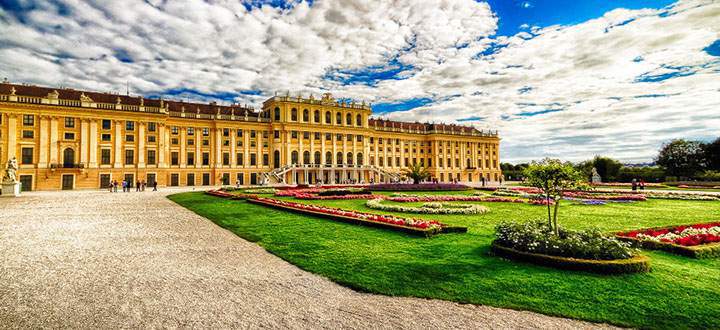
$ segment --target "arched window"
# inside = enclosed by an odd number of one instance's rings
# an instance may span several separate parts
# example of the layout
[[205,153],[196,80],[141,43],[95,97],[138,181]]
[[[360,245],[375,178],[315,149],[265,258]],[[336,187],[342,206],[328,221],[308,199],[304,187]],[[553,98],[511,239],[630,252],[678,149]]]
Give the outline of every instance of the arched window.
[[326,157],[325,164],[330,165],[333,163],[332,160],[332,154],[329,150],[327,153],[326,151]]
[[280,166],[280,152],[279,150],[275,150],[273,156],[273,164],[274,168],[279,168]]
[[321,164],[321,153],[318,151],[317,150],[314,154],[314,163],[312,164]]
[[341,152],[337,152],[336,159],[336,163],[339,164],[343,164],[343,153]]
[[362,123],[362,117],[359,113],[356,117],[356,126],[363,126]]
[[352,114],[348,113],[346,116],[346,125],[351,126],[352,126]]
[[363,154],[361,153],[359,153],[356,155],[357,159],[357,163],[356,161],[357,165],[358,165],[362,166],[364,162],[363,159]]
[[309,111],[306,109],[304,109],[303,112],[303,122],[308,122],[309,120]]
[[330,113],[329,111],[325,113],[325,123],[328,124],[332,124],[331,117],[331,111]]
[[308,151],[304,151],[303,154],[303,164],[310,164],[310,152]]
[[297,121],[298,119],[297,109],[293,108],[292,107],[291,114],[291,120],[293,121]]
[[296,151],[292,151],[291,156],[291,164],[298,164],[298,152]]
[[338,125],[342,125],[342,114],[339,112],[337,112],[336,115],[336,124]]
[[75,162],[75,153],[74,149],[70,148],[66,148],[63,152],[63,167],[73,167]]
[[278,107],[277,106],[274,110],[274,119],[275,121],[279,121],[280,119],[280,108]]
[[316,123],[320,123],[321,121],[320,116],[320,112],[319,110],[315,110],[314,113],[314,122]]
[[353,154],[352,152],[348,152],[347,155],[347,162],[349,165],[353,165]]

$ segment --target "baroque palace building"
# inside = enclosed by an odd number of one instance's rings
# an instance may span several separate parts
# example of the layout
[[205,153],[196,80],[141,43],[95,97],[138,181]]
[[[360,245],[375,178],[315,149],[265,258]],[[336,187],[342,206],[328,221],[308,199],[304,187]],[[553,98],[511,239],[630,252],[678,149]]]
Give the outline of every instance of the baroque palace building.
[[496,181],[501,178],[499,163],[499,138],[496,132],[483,132],[471,127],[441,124],[413,123],[373,119],[371,107],[365,104],[339,102],[327,93],[320,99],[289,96],[275,96],[265,101],[260,111],[238,105],[201,104],[68,89],[59,89],[0,82],[0,160],[4,166],[14,156],[20,167],[18,174],[24,190],[50,190],[106,187],[111,180],[143,181],[164,186],[214,185],[239,183],[243,185],[270,184],[298,184],[360,182],[385,182],[399,179],[401,170],[414,162],[428,168],[432,176],[442,182],[454,180],[465,182]]

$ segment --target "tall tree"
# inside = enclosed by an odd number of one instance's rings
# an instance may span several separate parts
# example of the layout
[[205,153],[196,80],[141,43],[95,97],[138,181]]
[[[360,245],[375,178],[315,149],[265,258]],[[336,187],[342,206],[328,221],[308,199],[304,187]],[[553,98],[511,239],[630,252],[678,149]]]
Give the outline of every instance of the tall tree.
[[718,138],[712,142],[705,145],[704,155],[707,162],[707,169],[715,171],[720,171],[720,138]]
[[690,141],[682,139],[676,139],[664,144],[661,149],[656,160],[656,163],[666,169],[667,173],[670,175],[684,177],[692,177],[704,168],[705,162],[705,151],[704,144],[698,141]]
[[595,156],[592,162],[598,173],[602,179],[608,182],[612,182],[617,180],[620,170],[623,165],[618,161],[614,159],[607,157]]
[[[555,234],[559,234],[559,229],[557,223],[558,210],[565,191],[575,189],[581,189],[586,187],[585,180],[581,172],[576,169],[572,164],[568,162],[564,163],[556,159],[545,159],[540,162],[533,162],[530,166],[525,169],[524,174],[528,184],[541,190],[547,201],[548,223],[549,227],[554,230]],[[554,211],[551,215],[551,200],[555,200]]]

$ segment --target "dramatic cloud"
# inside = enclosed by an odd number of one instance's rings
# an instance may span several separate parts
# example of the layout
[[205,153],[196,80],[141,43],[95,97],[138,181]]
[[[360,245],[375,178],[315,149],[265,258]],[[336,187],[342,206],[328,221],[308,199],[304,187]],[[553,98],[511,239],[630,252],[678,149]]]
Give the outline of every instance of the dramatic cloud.
[[613,10],[598,18],[572,26],[526,27],[514,37],[494,36],[498,21],[488,4],[469,0],[319,1],[294,1],[277,8],[257,2],[219,1],[9,1],[0,11],[0,72],[14,81],[121,92],[129,82],[133,93],[202,100],[221,99],[257,105],[273,92],[312,93],[331,91],[337,96],[372,101],[380,115],[403,120],[458,122],[501,132],[504,160],[519,161],[548,156],[577,160],[601,154],[633,161],[650,160],[663,140],[678,137],[707,139],[718,134],[720,123],[720,3],[713,1],[681,1],[667,9]]

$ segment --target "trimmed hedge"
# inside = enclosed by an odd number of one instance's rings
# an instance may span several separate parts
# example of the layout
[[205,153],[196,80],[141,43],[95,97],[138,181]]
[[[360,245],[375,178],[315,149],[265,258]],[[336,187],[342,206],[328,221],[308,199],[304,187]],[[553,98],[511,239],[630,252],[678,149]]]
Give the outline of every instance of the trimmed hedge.
[[523,261],[539,265],[568,270],[584,271],[608,275],[634,273],[646,272],[650,271],[649,257],[640,255],[628,259],[608,260],[601,260],[579,259],[524,252],[500,245],[499,243],[493,241],[491,248],[491,253],[497,256],[515,260]]
[[700,259],[720,257],[720,243],[715,243],[693,246],[684,246],[672,243],[660,242],[639,239],[630,237],[620,236],[618,234],[617,238],[623,241],[631,243],[635,247],[651,250],[659,250],[683,256]]

